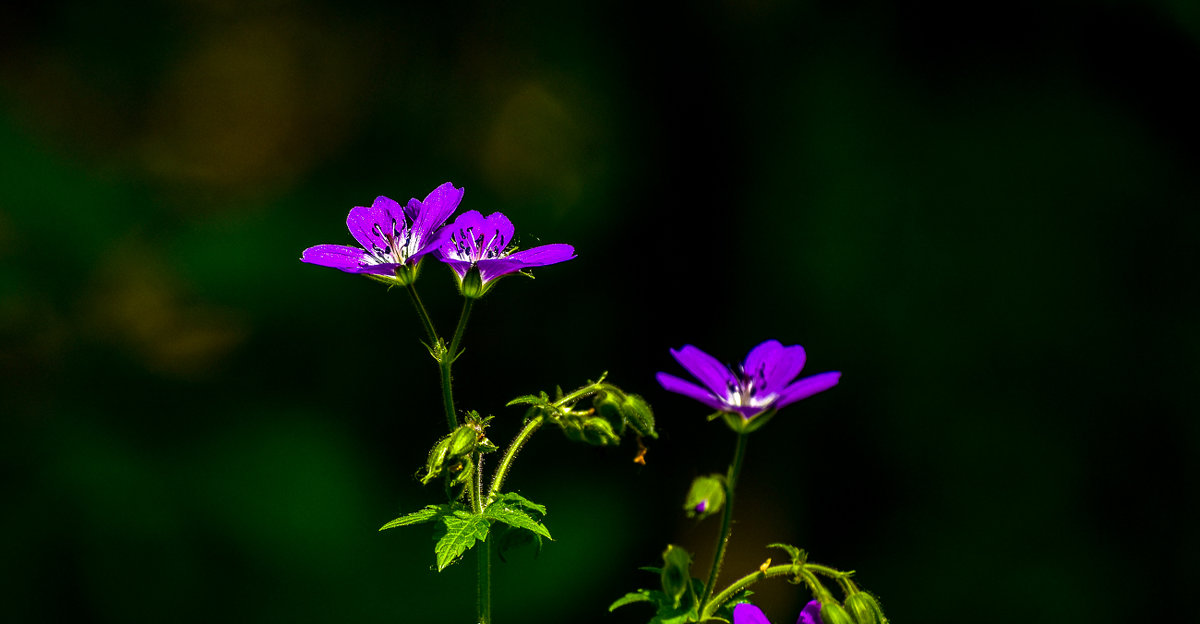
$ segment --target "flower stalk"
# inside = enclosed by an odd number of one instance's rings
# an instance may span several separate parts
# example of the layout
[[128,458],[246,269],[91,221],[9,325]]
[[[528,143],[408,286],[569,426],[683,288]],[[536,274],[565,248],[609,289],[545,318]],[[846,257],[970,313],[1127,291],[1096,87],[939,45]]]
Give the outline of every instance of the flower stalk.
[[706,605],[709,598],[715,586],[723,560],[726,547],[731,533],[734,502],[734,492],[737,480],[742,468],[746,450],[747,434],[739,432],[733,461],[730,466],[725,482],[726,498],[722,522],[715,551],[713,563],[700,600],[700,605]]
[[457,427],[458,423],[453,396],[451,369],[454,362],[460,353],[459,348],[473,305],[473,299],[464,298],[464,304],[454,336],[447,350],[439,352],[438,362],[441,375],[441,382],[444,408],[449,428],[453,430]]

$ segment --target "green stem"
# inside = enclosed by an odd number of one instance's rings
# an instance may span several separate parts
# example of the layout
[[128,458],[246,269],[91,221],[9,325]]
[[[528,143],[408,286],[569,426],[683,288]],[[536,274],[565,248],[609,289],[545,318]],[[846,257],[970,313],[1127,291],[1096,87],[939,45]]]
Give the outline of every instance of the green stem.
[[700,621],[710,618],[723,604],[729,600],[738,592],[754,583],[767,578],[791,574],[795,566],[791,564],[768,567],[765,571],[760,570],[745,576],[735,582],[727,588],[716,595],[709,601],[703,610]]
[[[544,415],[540,415],[527,422],[508,447],[493,477],[493,481],[483,502],[485,506],[499,493],[505,479],[518,453],[535,431],[541,427],[545,420]],[[552,405],[559,408],[602,390],[602,386],[600,382],[594,382],[568,394],[554,402]]]
[[705,605],[701,615],[701,621],[711,617],[720,607],[731,599],[739,592],[749,586],[761,580],[774,577],[791,575],[794,573],[803,578],[815,597],[820,598],[819,593],[814,587],[815,580],[813,572],[835,579],[844,586],[849,581],[849,577],[852,572],[844,572],[819,564],[805,563],[798,572],[793,564],[786,564],[773,566],[748,574],[717,594]]
[[406,289],[409,294],[415,308],[430,341],[430,346],[436,345],[438,337],[427,311],[415,289],[414,284],[409,284]]
[[495,473],[487,496],[484,500],[485,504],[490,502],[499,492],[517,454],[536,430],[544,423],[544,416],[540,415],[527,422],[508,447]]
[[734,458],[727,474],[725,486],[726,492],[726,498],[722,522],[712,566],[700,600],[700,605],[706,605],[716,583],[722,563],[727,543],[731,534],[734,500],[734,494],[736,483],[742,467],[746,449],[747,435],[739,432]]
[[451,370],[453,363],[459,355],[459,348],[467,323],[472,308],[473,300],[469,298],[464,298],[464,304],[454,336],[448,350],[444,353],[439,361],[444,408],[449,428],[452,431],[457,428],[458,422],[454,405],[451,377]]
[[484,540],[477,548],[477,593],[478,597],[477,610],[479,624],[492,624],[490,575],[491,571],[491,556],[492,544],[491,540]]
[[[491,558],[492,542],[485,538],[477,547],[477,620],[479,624],[491,624],[492,620],[491,609]],[[476,452],[474,456],[475,473],[472,482],[469,486],[469,498],[473,512],[478,515],[482,513],[486,503],[482,496],[482,453]]]

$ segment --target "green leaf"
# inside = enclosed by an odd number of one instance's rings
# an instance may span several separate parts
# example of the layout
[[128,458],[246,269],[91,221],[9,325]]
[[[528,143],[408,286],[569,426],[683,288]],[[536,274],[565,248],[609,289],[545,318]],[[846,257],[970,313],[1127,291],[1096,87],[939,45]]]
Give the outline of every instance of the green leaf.
[[536,512],[542,515],[546,515],[546,507],[540,504],[535,503],[516,493],[511,492],[501,494],[495,499],[498,501],[503,501],[512,505],[518,506],[530,511]]
[[432,521],[445,514],[449,511],[450,505],[429,505],[422,509],[405,515],[388,522],[378,530],[381,531],[395,527],[419,524]]
[[435,551],[437,562],[437,568],[439,572],[456,561],[465,551],[473,547],[478,542],[486,539],[490,525],[490,521],[481,515],[475,515],[457,511],[452,515],[445,515],[441,518],[445,528],[445,532],[438,540],[435,546]]
[[549,403],[548,397],[541,397],[533,395],[523,395],[512,400],[507,403],[506,406],[511,406],[524,404],[529,405],[545,405]]
[[549,539],[553,540],[547,528],[524,512],[514,507],[509,506],[499,501],[495,501],[484,510],[483,517],[493,520],[499,521],[517,528],[525,529]]
[[637,602],[653,602],[650,591],[642,589],[635,592],[629,593],[613,602],[608,609],[611,612],[620,607]]

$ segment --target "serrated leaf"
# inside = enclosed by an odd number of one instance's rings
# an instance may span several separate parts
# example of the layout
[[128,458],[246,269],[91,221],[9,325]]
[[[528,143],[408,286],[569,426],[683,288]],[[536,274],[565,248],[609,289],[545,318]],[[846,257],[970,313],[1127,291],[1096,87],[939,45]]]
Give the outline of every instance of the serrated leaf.
[[495,501],[484,510],[483,516],[489,519],[499,521],[514,527],[525,529],[549,539],[553,540],[547,528],[524,512],[514,507],[507,505],[499,501]]
[[611,612],[620,607],[637,602],[654,602],[650,595],[650,591],[645,589],[629,593],[613,602],[608,609]]
[[401,526],[405,526],[424,523],[432,521],[445,514],[449,505],[429,505],[422,509],[397,518],[387,523],[380,528],[379,531]]
[[457,512],[453,515],[446,515],[441,518],[445,528],[445,532],[438,540],[435,546],[435,553],[439,572],[456,561],[466,551],[473,547],[477,541],[485,540],[490,526],[489,520],[481,515],[467,514],[465,518]]
[[496,501],[503,501],[515,506],[521,507],[527,510],[534,511],[542,515],[546,515],[546,507],[542,505],[529,500],[516,493],[511,492],[501,494],[497,497]]

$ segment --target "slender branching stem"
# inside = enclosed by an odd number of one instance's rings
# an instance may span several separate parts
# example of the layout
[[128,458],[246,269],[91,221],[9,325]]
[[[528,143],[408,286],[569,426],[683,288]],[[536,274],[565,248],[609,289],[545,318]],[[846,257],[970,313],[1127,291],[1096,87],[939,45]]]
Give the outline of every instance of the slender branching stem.
[[477,610],[478,624],[492,624],[491,603],[491,588],[490,581],[492,540],[485,540],[476,547],[477,553],[477,593],[478,599]]
[[498,494],[518,452],[533,434],[544,422],[544,415],[539,415],[529,420],[520,431],[506,450],[497,468],[487,495],[484,499],[484,505],[488,504]]
[[742,467],[746,449],[747,435],[739,432],[734,458],[727,474],[725,483],[726,497],[722,522],[717,542],[712,566],[700,600],[701,606],[706,604],[714,589],[722,563],[727,543],[731,533],[736,483]]
[[438,336],[426,309],[423,304],[413,284],[408,284],[406,288],[412,302],[432,347],[438,340]]
[[784,564],[773,566],[758,570],[741,578],[714,596],[703,608],[700,621],[711,618],[721,606],[733,598],[738,592],[759,581],[774,577],[795,575],[802,579],[809,585],[813,592],[814,597],[820,598],[818,590],[812,589],[815,579],[813,572],[835,579],[841,584],[845,585],[853,572],[844,572],[820,564],[804,563],[799,569],[793,564]]
[[731,585],[716,595],[705,605],[700,620],[703,621],[709,618],[726,602],[743,589],[763,579],[792,574],[795,568],[792,564],[770,566],[765,570],[759,570],[747,575],[736,581]]
[[454,336],[448,350],[441,355],[439,362],[444,408],[449,428],[452,431],[457,428],[458,422],[454,404],[453,395],[451,369],[454,362],[458,356],[461,342],[471,311],[473,299],[464,298],[464,304]]
[[[531,436],[544,424],[545,415],[538,415],[528,421],[507,448],[495,473],[486,497],[482,497],[484,507],[498,495],[518,453],[528,441]],[[580,399],[600,391],[603,387],[600,382],[594,382],[564,396],[553,403],[554,407],[561,408]]]

